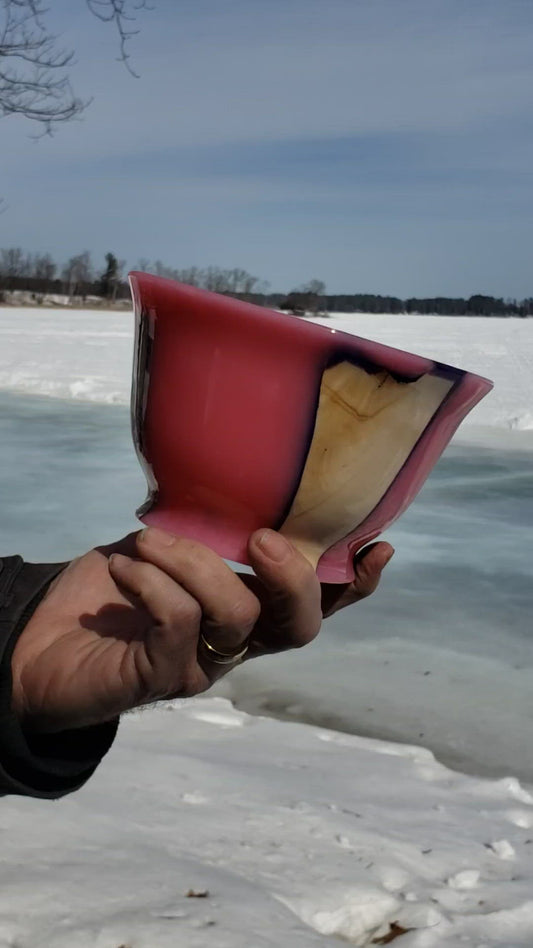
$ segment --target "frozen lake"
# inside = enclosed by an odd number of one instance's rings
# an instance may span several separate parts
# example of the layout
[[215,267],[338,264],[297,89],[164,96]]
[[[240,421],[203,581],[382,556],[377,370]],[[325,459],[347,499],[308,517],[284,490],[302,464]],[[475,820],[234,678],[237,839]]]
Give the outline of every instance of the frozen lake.
[[[318,642],[304,651],[245,665],[217,688],[244,709],[306,721],[370,736],[425,744],[444,762],[464,770],[493,775],[513,773],[533,782],[533,760],[530,753],[533,722],[533,649],[530,617],[532,598],[530,545],[533,522],[532,456],[530,451],[451,445],[413,506],[386,536],[398,549],[378,593],[370,600],[328,621]],[[144,498],[144,482],[131,443],[128,408],[121,405],[100,405],[0,392],[0,427],[4,463],[0,476],[0,534],[3,553],[18,552],[34,560],[68,559],[99,542],[109,541],[137,527],[134,511]]]
[[[388,535],[398,548],[376,596],[327,622],[317,642],[300,652],[244,665],[218,686],[220,695],[160,705],[155,711],[124,715],[114,747],[86,787],[56,804],[13,797],[2,800],[3,881],[0,890],[0,943],[38,948],[87,948],[125,944],[143,948],[246,948],[250,946],[370,944],[404,927],[405,947],[519,948],[533,944],[532,859],[533,797],[515,776],[533,784],[532,731],[531,558],[533,431],[533,320],[371,316],[333,316],[329,325],[466,367],[495,380],[495,390],[469,417],[412,507]],[[0,550],[42,560],[67,558],[137,527],[133,511],[144,498],[144,482],[131,446],[128,409],[133,323],[127,314],[0,309]],[[454,768],[485,776],[465,776],[441,765],[426,748]],[[260,718],[231,707],[224,695],[240,707],[270,715]],[[210,893],[200,900],[186,896],[191,889]]]

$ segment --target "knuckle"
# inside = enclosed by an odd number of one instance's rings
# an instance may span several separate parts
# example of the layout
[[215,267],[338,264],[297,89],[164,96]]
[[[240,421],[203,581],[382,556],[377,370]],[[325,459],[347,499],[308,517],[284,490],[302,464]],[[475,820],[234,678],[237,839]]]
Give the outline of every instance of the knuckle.
[[154,568],[151,564],[135,560],[129,560],[124,564],[127,570],[131,581],[134,585],[138,594],[142,597],[148,596],[153,594],[153,590],[157,587],[157,575]]
[[287,578],[287,586],[292,598],[301,601],[306,600],[313,604],[320,605],[321,595],[321,589],[316,574],[310,564],[302,564],[302,567],[293,573],[293,575]]
[[189,597],[184,601],[180,601],[175,605],[173,618],[178,625],[184,624],[195,628],[200,626],[202,618],[202,609],[199,603],[195,600]]
[[284,602],[290,604],[305,596],[305,588],[307,584],[305,580],[304,576],[300,570],[287,571],[279,580],[273,588],[273,594],[275,598],[280,604]]
[[252,630],[256,624],[259,618],[261,609],[259,602],[254,595],[239,597],[231,604],[227,618],[226,624],[242,629],[248,632]]
[[206,563],[210,563],[218,558],[211,549],[196,541],[185,537],[177,537],[174,544],[173,553],[176,557],[183,561],[188,563],[191,567],[200,566]]

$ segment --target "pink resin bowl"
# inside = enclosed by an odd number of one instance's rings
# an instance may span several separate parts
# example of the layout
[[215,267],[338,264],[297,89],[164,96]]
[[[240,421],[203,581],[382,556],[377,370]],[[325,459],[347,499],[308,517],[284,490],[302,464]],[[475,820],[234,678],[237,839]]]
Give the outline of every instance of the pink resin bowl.
[[343,583],[353,579],[352,555],[388,527],[411,503],[465,415],[492,387],[492,383],[469,372],[313,323],[145,273],[130,273],[136,322],[132,401],[133,440],[148,483],[148,498],[136,514],[146,523],[198,540],[228,559],[246,564],[249,534],[262,526],[279,530],[311,560],[321,581]]

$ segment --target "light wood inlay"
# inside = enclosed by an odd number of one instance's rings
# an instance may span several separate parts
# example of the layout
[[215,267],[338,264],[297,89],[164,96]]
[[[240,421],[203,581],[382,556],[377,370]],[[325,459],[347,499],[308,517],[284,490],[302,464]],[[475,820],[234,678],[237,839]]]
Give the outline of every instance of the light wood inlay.
[[435,412],[453,385],[452,381],[427,374],[412,382],[399,382],[384,370],[374,375],[349,362],[343,362],[325,371],[322,378],[315,429],[299,487],[281,532],[299,548],[315,567],[324,551],[357,527],[369,515],[388,489]]

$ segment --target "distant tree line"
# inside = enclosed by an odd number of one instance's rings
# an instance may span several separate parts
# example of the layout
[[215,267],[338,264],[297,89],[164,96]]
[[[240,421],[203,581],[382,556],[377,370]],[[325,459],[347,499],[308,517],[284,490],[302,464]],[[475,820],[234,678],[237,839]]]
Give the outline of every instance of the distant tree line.
[[[0,291],[28,291],[37,298],[49,295],[62,295],[83,300],[93,296],[112,301],[130,298],[130,290],[124,276],[125,262],[109,251],[105,256],[105,265],[99,268],[93,264],[90,253],[86,251],[72,256],[63,264],[57,264],[50,254],[33,254],[25,252],[21,247],[0,249]],[[251,300],[266,305],[276,305],[284,298],[284,294],[268,294],[268,284],[241,268],[224,269],[214,266],[205,268],[191,267],[183,269],[171,268],[160,261],[150,262],[142,258],[134,268],[212,291]]]
[[326,309],[331,312],[351,312],[436,315],[520,317],[533,317],[533,297],[522,300],[497,298],[485,295],[477,294],[467,298],[454,298],[442,297],[401,299],[396,297],[371,294],[338,294],[324,296]]
[[268,283],[240,268],[225,269],[215,266],[210,266],[205,268],[191,267],[180,269],[173,268],[158,260],[153,263],[145,259],[140,259],[137,265],[136,269],[180,282],[206,290],[234,296],[267,295]]
[[105,255],[105,265],[100,269],[94,267],[89,252],[85,251],[73,256],[63,265],[58,265],[48,253],[42,254],[27,253],[20,248],[2,248],[0,252],[0,291],[26,291],[31,293],[37,298],[47,295],[62,295],[84,299],[91,295],[112,301],[129,298],[129,289],[123,278],[125,262],[120,260],[110,252]]
[[[400,299],[396,297],[371,294],[326,294],[325,282],[315,279],[287,293],[270,292],[268,283],[240,268],[199,267],[173,268],[158,260],[153,263],[141,258],[135,268],[204,289],[232,296],[265,306],[285,310],[299,316],[344,312],[522,317],[533,317],[533,297],[518,301],[477,294],[467,298],[449,298],[445,297]],[[101,266],[95,266],[88,251],[74,255],[63,264],[57,264],[50,254],[30,254],[19,248],[0,248],[0,303],[4,292],[28,291],[38,302],[47,296],[61,295],[84,301],[93,297],[112,302],[129,299],[130,293],[124,274],[125,262],[111,252],[107,253]]]

